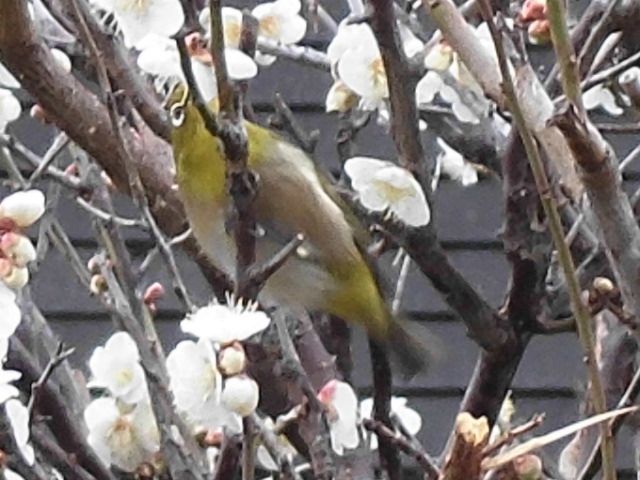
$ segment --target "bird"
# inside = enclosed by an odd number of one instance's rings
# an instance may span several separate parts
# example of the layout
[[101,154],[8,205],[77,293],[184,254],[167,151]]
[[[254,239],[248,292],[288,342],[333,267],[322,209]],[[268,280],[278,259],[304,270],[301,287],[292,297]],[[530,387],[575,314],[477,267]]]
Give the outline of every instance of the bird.
[[[393,315],[384,298],[380,280],[365,251],[369,234],[349,206],[339,195],[328,174],[319,169],[304,151],[290,143],[277,133],[244,119],[248,143],[248,167],[257,179],[257,189],[252,206],[256,224],[255,258],[258,264],[270,258],[295,236],[302,234],[304,241],[292,256],[267,281],[257,297],[261,304],[284,307],[294,312],[322,312],[336,316],[350,323],[363,326],[370,338],[392,352],[406,376],[412,376],[425,369],[428,362],[427,348],[408,329],[407,322]],[[233,278],[236,264],[236,248],[227,218],[233,201],[226,185],[226,158],[222,141],[208,130],[188,88],[184,83],[177,83],[168,94],[165,104],[172,126],[171,140],[175,162],[178,191],[196,241],[212,264]]]

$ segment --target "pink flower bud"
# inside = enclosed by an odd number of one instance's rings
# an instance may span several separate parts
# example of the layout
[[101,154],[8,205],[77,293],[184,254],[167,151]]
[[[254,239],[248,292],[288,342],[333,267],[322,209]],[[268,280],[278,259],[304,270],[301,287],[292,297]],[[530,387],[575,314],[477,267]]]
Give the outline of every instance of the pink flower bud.
[[143,298],[144,303],[150,306],[155,303],[162,298],[163,298],[166,292],[162,284],[158,282],[154,282],[154,283],[147,287],[144,293]]
[[546,5],[546,0],[526,0],[523,5],[521,10],[519,16],[520,21],[525,22],[536,20],[545,19],[546,17],[547,6]]
[[320,402],[328,406],[333,400],[338,385],[337,380],[333,379],[328,382],[322,387],[317,396]]

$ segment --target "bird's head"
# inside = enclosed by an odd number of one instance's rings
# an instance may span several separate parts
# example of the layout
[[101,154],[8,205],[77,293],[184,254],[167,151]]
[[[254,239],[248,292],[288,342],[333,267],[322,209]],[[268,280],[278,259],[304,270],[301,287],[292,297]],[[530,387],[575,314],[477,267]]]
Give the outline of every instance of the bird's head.
[[[179,142],[184,138],[191,138],[199,132],[199,130],[205,128],[202,118],[194,102],[188,87],[185,83],[179,82],[173,85],[165,99],[163,106],[168,113],[172,128],[172,143]],[[218,110],[218,102],[216,97],[209,104],[209,108],[216,114]]]

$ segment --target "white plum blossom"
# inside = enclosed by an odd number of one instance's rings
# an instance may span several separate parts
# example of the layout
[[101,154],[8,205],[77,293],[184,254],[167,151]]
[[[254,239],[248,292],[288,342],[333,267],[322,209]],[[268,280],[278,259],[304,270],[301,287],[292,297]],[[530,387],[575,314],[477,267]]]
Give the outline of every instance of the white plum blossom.
[[353,157],[345,162],[345,171],[351,180],[352,187],[356,191],[360,203],[369,210],[376,212],[382,212],[387,211],[409,226],[416,227],[427,225],[430,220],[430,209],[423,191],[415,177],[407,170],[388,161],[365,157]]
[[8,124],[20,117],[22,110],[20,103],[10,90],[0,88],[0,133],[4,132]]
[[584,92],[583,97],[584,107],[588,110],[593,110],[597,108],[601,108],[607,112],[610,116],[620,116],[624,111],[621,107],[616,104],[615,98],[612,92],[602,84],[599,84]]
[[419,53],[423,50],[424,46],[423,42],[415,35],[407,25],[402,22],[398,22],[398,29],[403,50],[406,56],[410,58]]
[[0,63],[0,88],[19,88],[20,84],[18,80],[10,73],[2,63]]
[[477,170],[457,151],[447,144],[442,138],[437,138],[438,145],[442,151],[438,156],[438,160],[442,172],[452,179],[458,181],[464,186],[475,184],[478,180]]
[[[2,367],[0,367],[0,404],[5,403],[8,399],[16,397],[19,395],[19,390],[10,383],[21,378],[21,372],[13,370],[6,370]],[[8,348],[8,337],[11,335],[3,336],[4,331],[0,336],[0,364],[3,364],[6,359]],[[0,302],[0,312],[4,313],[4,308]]]
[[[306,32],[307,24],[305,19],[299,15],[301,7],[300,0],[277,0],[273,2],[260,3],[252,11],[252,15],[258,19],[259,25],[258,34],[263,37],[286,45],[298,43],[304,36]],[[256,55],[256,61],[262,65],[270,65],[275,61],[276,57],[269,55],[258,53]]]
[[255,411],[259,402],[259,388],[256,382],[252,379],[245,375],[235,375],[225,380],[224,386],[221,397],[222,403],[231,411],[242,417],[246,417]]
[[[424,64],[428,71],[416,88],[416,98],[418,105],[430,104],[438,94],[445,103],[451,105],[452,111],[460,122],[476,124],[489,113],[490,103],[485,97],[480,86],[470,73],[456,52],[445,42],[441,40],[434,44],[425,57]],[[493,42],[487,24],[482,22],[475,30],[480,47],[486,50],[495,61],[497,66],[497,58]],[[456,89],[445,82],[445,78],[455,81]],[[507,25],[511,28],[513,23],[507,20]]]
[[416,101],[419,107],[432,103],[438,94],[442,101],[451,105],[452,111],[458,120],[464,123],[468,123],[475,124],[479,123],[479,118],[464,102],[456,90],[452,87],[446,84],[441,75],[434,70],[430,70],[425,75],[418,83],[416,87]]
[[19,390],[15,386],[10,383],[20,379],[22,375],[21,372],[14,370],[10,370],[0,369],[0,404],[1,404],[12,398],[16,398],[19,394]]
[[[417,434],[422,425],[422,420],[418,412],[407,406],[407,398],[403,397],[391,397],[391,403],[390,410],[396,417],[411,435]],[[366,398],[360,404],[360,412],[361,418],[372,418],[373,402],[373,398]],[[370,449],[377,449],[378,443],[376,435],[372,435],[370,441]]]
[[[140,44],[141,52],[137,60],[138,66],[145,72],[156,76],[162,79],[178,78],[184,81],[184,77],[180,63],[179,53],[175,41],[168,38],[154,35],[150,35]],[[197,84],[205,100],[210,101],[217,96],[217,84],[210,57],[207,51],[203,51],[193,55],[191,60],[193,73]],[[235,80],[247,80],[257,75],[257,67],[253,59],[235,48],[225,48],[225,58],[230,77]]]
[[34,450],[29,441],[30,436],[29,423],[29,414],[28,410],[19,400],[13,399],[9,399],[5,404],[6,413],[10,423],[16,443],[20,451],[26,462],[30,466],[34,464],[35,458]]
[[4,476],[5,480],[24,480],[24,477],[23,477],[14,471],[10,469],[5,467],[3,471]]
[[143,462],[150,461],[159,448],[159,431],[149,403],[144,401],[132,408],[122,410],[115,399],[106,397],[94,400],[85,408],[84,416],[89,432],[87,440],[101,459],[107,466],[114,465],[123,470],[133,472]]
[[328,47],[327,54],[336,68],[338,76],[347,86],[362,98],[361,107],[368,110],[375,110],[389,95],[388,84],[383,62],[375,37],[370,27],[365,24],[353,24],[341,23],[338,32]]
[[[16,295],[11,289],[2,282],[0,282],[0,339],[6,340],[16,331],[21,319],[21,312],[16,303]],[[3,360],[6,355],[6,348],[3,351]]]
[[186,415],[191,423],[208,428],[221,428],[226,426],[235,431],[241,431],[241,423],[238,417],[221,404],[222,386],[222,377],[216,365],[216,355],[209,340],[200,340],[196,343],[192,341],[181,341],[169,354],[167,358],[167,368],[170,379],[170,387],[174,395],[177,408]]
[[344,382],[336,380],[332,380],[325,384],[318,394],[318,399],[325,405],[328,410],[328,417],[332,447],[337,454],[342,455],[345,449],[353,449],[357,447],[359,443],[358,420],[358,401],[355,393],[352,387],[348,384]]
[[128,404],[136,404],[147,396],[147,387],[143,369],[139,362],[139,353],[136,343],[127,332],[117,332],[111,336],[104,346],[97,347],[90,358],[89,365],[93,377],[90,386],[105,388],[116,398]]
[[[226,47],[238,49],[240,44],[242,27],[242,12],[238,9],[231,7],[222,7],[221,12],[223,28],[224,41]],[[200,12],[199,19],[201,25],[205,31],[210,32],[210,9],[207,7]]]
[[225,306],[214,301],[205,307],[200,308],[186,318],[180,324],[182,331],[202,339],[206,339],[219,344],[227,344],[234,341],[242,341],[264,330],[270,323],[270,319],[263,311],[259,311],[257,303],[248,302],[244,306],[241,299],[237,302],[229,295]]
[[107,11],[112,12],[122,31],[126,47],[137,47],[140,41],[149,34],[153,33],[167,37],[174,35],[182,26],[184,22],[184,13],[179,0],[90,0],[95,4]]

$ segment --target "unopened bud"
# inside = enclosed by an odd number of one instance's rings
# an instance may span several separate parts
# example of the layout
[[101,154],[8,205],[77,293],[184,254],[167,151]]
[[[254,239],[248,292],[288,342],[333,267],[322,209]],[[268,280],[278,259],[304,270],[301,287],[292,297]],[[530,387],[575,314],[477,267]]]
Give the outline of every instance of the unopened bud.
[[0,203],[0,217],[10,217],[20,227],[25,227],[29,226],[39,219],[45,211],[45,198],[43,193],[38,190],[30,190],[28,191],[18,192],[14,193],[3,199]]
[[234,342],[234,343],[222,349],[219,355],[219,369],[223,375],[228,376],[236,375],[244,371],[246,364],[246,356],[243,346],[238,342]]
[[545,19],[547,10],[546,0],[525,0],[519,15],[519,20],[522,22],[529,22],[531,21]]
[[94,255],[88,260],[87,264],[87,268],[92,274],[96,274],[100,273],[100,261],[98,256]]
[[519,480],[538,480],[542,478],[542,461],[537,455],[531,454],[526,454],[516,458],[513,462],[513,466]]
[[596,277],[593,281],[593,285],[594,289],[598,294],[603,295],[608,295],[614,292],[615,286],[609,278],[605,277]]
[[529,26],[527,30],[529,42],[535,45],[546,45],[551,41],[550,26],[549,20],[545,19],[533,21]]
[[5,277],[9,275],[13,269],[14,267],[13,263],[8,259],[6,258],[0,258],[0,277]]
[[112,191],[116,191],[115,186],[111,178],[105,171],[101,171],[100,176],[108,190]]
[[35,119],[45,124],[49,124],[53,122],[50,119],[48,114],[44,108],[40,104],[36,104],[31,107],[30,112],[30,116]]
[[12,232],[9,232],[4,234],[0,240],[0,246],[5,255],[10,258],[14,265],[21,268],[26,266],[30,262],[36,259],[36,250],[29,238],[23,235]]
[[65,174],[70,176],[74,176],[74,177],[79,175],[79,168],[77,164],[75,163],[71,163],[65,168],[64,172]]
[[19,289],[23,287],[28,283],[29,277],[29,272],[27,268],[23,267],[14,267],[7,276],[2,279],[7,286],[13,289]]
[[145,304],[149,305],[153,304],[162,298],[166,294],[165,289],[162,284],[158,282],[154,282],[154,283],[147,287],[145,291],[143,296],[143,300]]
[[238,375],[226,379],[221,397],[222,403],[230,410],[243,417],[247,416],[254,412],[257,407],[259,400],[259,389],[257,383],[252,379],[245,375]]
[[91,277],[89,289],[92,294],[96,295],[100,295],[108,290],[108,286],[105,278],[100,274],[96,274]]

